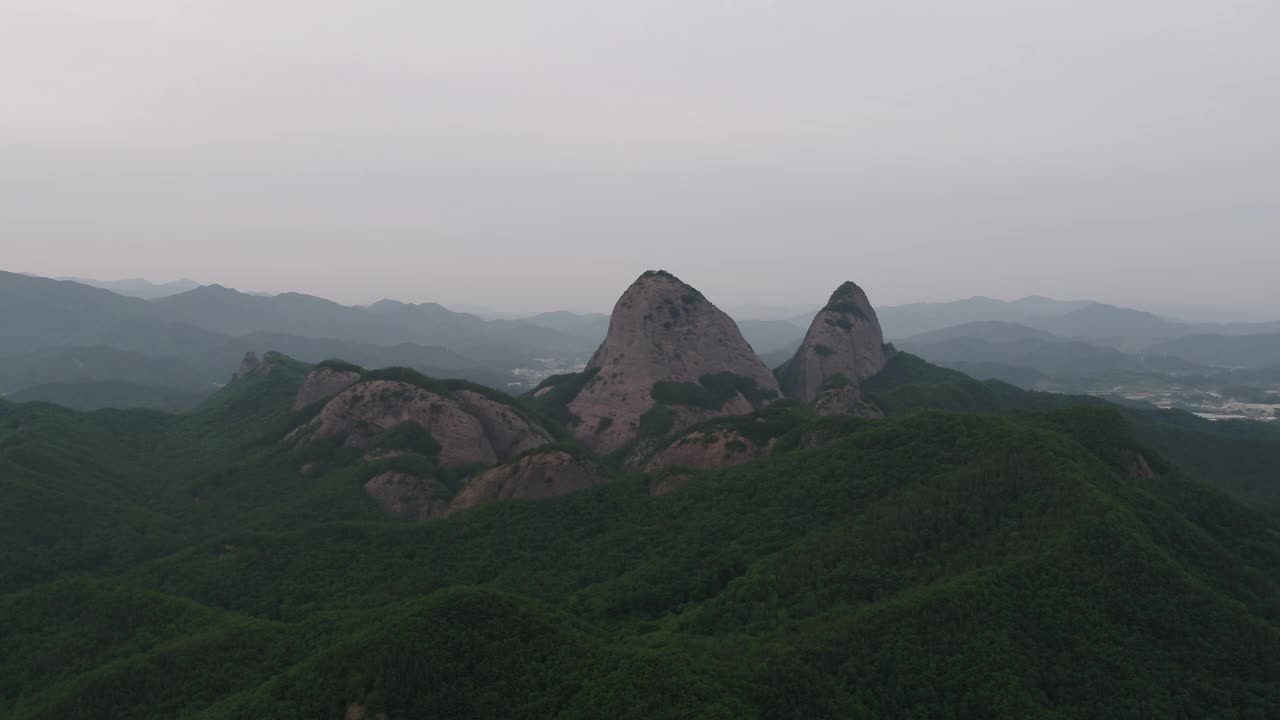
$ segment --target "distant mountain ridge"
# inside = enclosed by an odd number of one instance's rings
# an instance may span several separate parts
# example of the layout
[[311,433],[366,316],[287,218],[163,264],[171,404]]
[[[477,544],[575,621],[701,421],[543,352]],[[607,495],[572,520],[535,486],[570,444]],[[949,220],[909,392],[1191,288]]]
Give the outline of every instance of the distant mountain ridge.
[[154,283],[142,278],[138,278],[110,281],[73,277],[59,277],[55,279],[75,282],[97,288],[109,290],[121,295],[143,299],[156,299],[189,291],[197,288],[201,285],[193,280],[186,278],[164,283]]
[[[401,364],[433,376],[460,377],[502,388],[516,381],[511,372],[520,367],[529,387],[547,374],[583,364],[608,333],[609,316],[597,313],[548,312],[516,319],[487,319],[437,304],[383,300],[368,306],[350,306],[298,292],[267,297],[210,284],[148,300],[120,293],[133,287],[172,290],[195,284],[186,280],[161,285],[134,280],[99,283],[112,289],[0,271],[0,358],[0,392],[17,392],[38,377],[23,369],[46,361],[39,383],[136,382],[141,378],[99,350],[103,348],[155,358],[138,367],[171,367],[154,375],[154,383],[185,393],[206,393],[225,379],[226,368],[246,351],[276,349],[309,363],[340,356],[369,367]],[[1023,370],[1053,374],[1075,361],[1092,373],[1101,367],[1150,369],[1153,361],[1176,370],[1175,360],[1187,365],[1263,368],[1280,364],[1272,335],[1280,335],[1280,323],[1191,324],[1132,309],[1085,301],[1064,301],[1034,295],[1010,302],[980,296],[954,302],[892,306],[876,309],[885,335],[935,361],[986,373],[1001,368],[999,377],[1027,379]],[[812,318],[744,319],[735,323],[744,340],[773,368],[794,355]],[[1137,358],[1108,355],[1083,347],[1063,345],[1059,359],[1047,344],[1068,341],[1121,351]],[[203,378],[195,390],[172,379],[194,374]],[[785,309],[758,304],[741,310],[778,313]],[[979,342],[1006,343],[1019,334],[1021,345],[979,347]],[[939,342],[944,336],[954,341],[944,348]]]
[[1006,301],[980,296],[966,299],[939,303],[919,303],[880,307],[878,312],[887,340],[898,340],[923,333],[972,322],[987,321],[1023,322],[1029,319],[1065,314],[1090,305],[1091,301],[1064,301],[1038,296],[1030,296],[1012,301]]
[[987,320],[971,322],[922,333],[901,339],[901,344],[921,345],[930,344],[959,339],[977,339],[989,342],[1013,342],[1032,338],[1050,341],[1061,341],[1065,339],[1042,330],[1018,323],[1007,321]]
[[[465,378],[498,387],[513,382],[512,369],[537,364],[541,358],[586,356],[599,340],[523,321],[485,320],[431,303],[416,305],[387,300],[368,308],[347,306],[317,297],[293,292],[269,297],[244,293],[218,285],[202,286],[150,301],[83,284],[0,271],[0,392],[16,393],[31,383],[119,382],[148,384],[180,391],[182,398],[210,393],[246,351],[278,349],[310,363],[339,356],[374,367],[404,365],[435,376]],[[139,355],[137,367],[170,368],[145,378],[108,356],[107,351]],[[172,382],[172,376],[203,377],[199,384]],[[45,363],[38,377],[22,369]],[[123,398],[122,392],[97,393],[97,397]],[[52,361],[59,352],[68,362]]]

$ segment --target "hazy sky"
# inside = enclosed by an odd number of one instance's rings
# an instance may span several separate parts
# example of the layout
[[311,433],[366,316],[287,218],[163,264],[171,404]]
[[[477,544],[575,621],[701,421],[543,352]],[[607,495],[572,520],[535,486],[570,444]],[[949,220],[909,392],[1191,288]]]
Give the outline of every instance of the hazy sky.
[[1089,297],[1121,303],[1280,307],[1280,2],[1220,0],[786,0],[379,1],[293,0],[0,0],[0,268],[41,274],[167,280],[185,276],[249,290],[298,290],[358,303],[385,297],[520,309],[608,309],[626,284],[645,268],[667,267],[720,303],[816,304],[844,278],[859,281],[878,305],[983,295]]

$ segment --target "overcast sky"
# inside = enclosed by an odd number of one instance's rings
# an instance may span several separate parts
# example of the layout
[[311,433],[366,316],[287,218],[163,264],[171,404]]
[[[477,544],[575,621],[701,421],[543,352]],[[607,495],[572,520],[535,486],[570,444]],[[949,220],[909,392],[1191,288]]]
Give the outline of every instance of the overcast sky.
[[1275,0],[830,0],[531,0],[519,2],[416,0],[0,0],[0,268],[41,274],[167,280],[185,276],[249,290],[298,290],[358,303],[385,297],[512,309],[606,309],[644,268],[668,268],[721,304],[816,305],[844,278],[862,283],[876,304],[1034,294],[1138,304],[1280,309],[1280,6]]

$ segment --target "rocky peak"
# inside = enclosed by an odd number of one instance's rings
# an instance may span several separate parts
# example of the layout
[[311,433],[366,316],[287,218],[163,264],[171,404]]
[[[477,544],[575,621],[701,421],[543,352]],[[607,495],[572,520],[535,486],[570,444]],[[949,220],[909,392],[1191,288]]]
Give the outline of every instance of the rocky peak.
[[254,351],[248,351],[245,355],[239,368],[236,373],[235,378],[239,379],[247,377],[263,369],[264,365],[262,361]]
[[437,462],[443,467],[458,467],[472,464],[489,465],[551,442],[551,435],[543,428],[510,407],[489,399],[479,392],[432,390],[409,382],[385,379],[376,379],[352,384],[328,401],[314,418],[291,432],[285,440],[288,445],[304,447],[327,438],[341,438],[345,447],[375,450],[381,436],[405,423],[416,425],[430,434],[432,442],[439,445]]
[[562,496],[592,487],[603,482],[604,477],[594,463],[582,459],[562,450],[550,450],[531,453],[512,462],[481,473],[469,479],[450,504],[446,514],[452,514],[484,503],[505,499],[526,499],[531,500]]
[[853,412],[857,414],[867,414],[858,389],[861,383],[882,370],[891,351],[884,343],[882,331],[874,309],[864,291],[853,282],[845,282],[837,288],[824,308],[817,313],[800,347],[792,358],[779,368],[777,373],[782,389],[788,396],[812,403],[824,412]]
[[611,315],[607,337],[589,362],[586,372],[592,375],[567,407],[576,419],[572,432],[586,445],[599,452],[611,452],[630,444],[641,434],[641,418],[658,404],[654,393],[669,395],[665,402],[675,407],[658,425],[662,435],[714,416],[746,413],[780,394],[776,379],[743,338],[735,322],[696,290],[666,271],[650,271],[641,275],[618,300]]

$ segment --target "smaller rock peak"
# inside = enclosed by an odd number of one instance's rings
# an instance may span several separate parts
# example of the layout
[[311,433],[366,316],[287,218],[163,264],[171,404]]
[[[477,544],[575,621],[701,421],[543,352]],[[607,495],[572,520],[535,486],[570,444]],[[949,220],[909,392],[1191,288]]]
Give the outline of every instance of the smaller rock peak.
[[255,351],[248,351],[245,355],[239,368],[236,374],[237,379],[246,377],[258,371],[262,367],[262,363]]
[[693,305],[705,302],[706,298],[701,292],[684,282],[670,272],[663,270],[648,270],[640,275],[624,293],[620,301],[628,298],[645,297],[653,299],[677,299],[685,305]]
[[681,282],[678,278],[671,273],[665,270],[660,269],[658,270],[649,270],[642,273],[638,280],[661,279],[669,280],[677,282]]
[[885,365],[887,352],[876,313],[866,294],[857,284],[848,281],[841,284],[832,294],[828,303],[815,317],[800,347],[794,356],[776,370],[781,387],[788,395],[813,404],[820,413],[847,412],[868,416],[879,412],[868,403],[863,402],[858,389],[863,381],[881,371]]
[[844,281],[832,294],[824,309],[839,312],[863,312],[870,303],[865,291],[852,281]]

